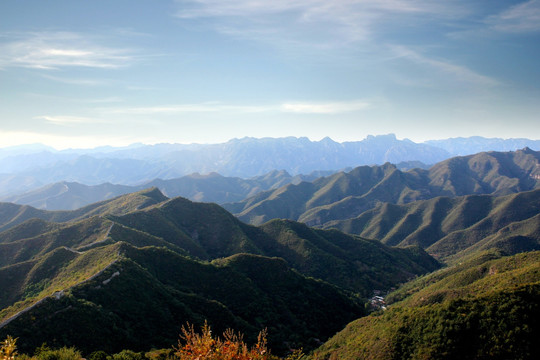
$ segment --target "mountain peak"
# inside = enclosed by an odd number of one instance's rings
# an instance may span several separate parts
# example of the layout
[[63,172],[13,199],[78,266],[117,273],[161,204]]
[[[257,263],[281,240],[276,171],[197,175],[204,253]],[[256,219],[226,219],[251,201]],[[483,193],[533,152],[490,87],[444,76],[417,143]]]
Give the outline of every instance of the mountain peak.
[[168,200],[168,197],[165,196],[156,186],[149,188],[138,192],[138,194],[145,196],[154,200],[157,202],[160,202]]
[[338,143],[336,142],[329,137],[327,136],[325,137],[319,141],[319,143],[326,144],[334,144]]

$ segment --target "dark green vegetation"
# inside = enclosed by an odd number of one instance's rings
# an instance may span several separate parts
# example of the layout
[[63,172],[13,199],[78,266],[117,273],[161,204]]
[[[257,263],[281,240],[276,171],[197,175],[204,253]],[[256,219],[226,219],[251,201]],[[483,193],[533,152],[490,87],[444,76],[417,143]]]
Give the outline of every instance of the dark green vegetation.
[[382,313],[377,313],[354,321],[315,352],[312,358],[319,359],[537,359],[540,355],[540,345],[538,341],[540,310],[540,251],[508,256],[502,256],[495,252],[481,254],[465,262],[415,280],[388,297],[389,301],[401,300]]
[[96,350],[117,351],[122,349],[147,350],[153,347],[168,347],[175,342],[181,326],[188,321],[200,326],[205,319],[219,332],[231,327],[243,332],[251,340],[263,327],[269,329],[269,346],[279,353],[291,346],[313,347],[339,330],[347,323],[365,314],[362,296],[367,296],[375,289],[388,289],[417,275],[436,270],[440,264],[418,247],[392,248],[376,241],[344,234],[335,230],[317,230],[292,221],[277,220],[259,227],[244,224],[216,204],[195,203],[183,198],[168,199],[154,188],[91,205],[74,211],[49,212],[11,204],[2,204],[0,222],[4,230],[0,235],[0,288],[0,338],[8,334],[25,339],[24,349],[32,349],[45,341],[54,346],[75,346],[85,352]]
[[[123,242],[98,249],[111,256],[108,266],[103,266],[99,274],[70,288],[57,298],[50,297],[0,329],[0,335],[12,334],[25,339],[25,350],[33,349],[44,341],[55,346],[76,346],[87,353],[97,349],[114,352],[127,348],[139,351],[169,346],[175,343],[181,328],[187,321],[201,325],[207,318],[218,332],[229,327],[240,329],[252,339],[261,328],[267,327],[272,334],[271,343],[276,350],[285,350],[285,342],[305,345],[316,344],[313,339],[332,335],[348,322],[362,315],[364,306],[327,283],[306,278],[289,269],[284,260],[241,254],[212,263],[202,263],[189,259],[169,250],[153,247],[135,248]],[[77,258],[79,263],[88,261],[86,253]],[[325,311],[328,303],[336,305],[332,311]],[[59,289],[67,283],[48,287]]]
[[505,195],[535,189],[540,186],[540,153],[527,149],[507,153],[491,152],[449,159],[432,166],[429,170],[415,169],[404,172],[389,163],[382,166],[364,166],[358,167],[349,172],[343,172],[316,180],[310,183],[305,182],[295,185],[291,184],[271,191],[262,192],[241,202],[224,205],[226,209],[234,213],[242,220],[254,224],[261,224],[273,218],[284,218],[301,221],[313,226],[323,226],[331,221],[351,219],[376,206],[380,203],[402,204],[444,196],[457,196],[477,194]]

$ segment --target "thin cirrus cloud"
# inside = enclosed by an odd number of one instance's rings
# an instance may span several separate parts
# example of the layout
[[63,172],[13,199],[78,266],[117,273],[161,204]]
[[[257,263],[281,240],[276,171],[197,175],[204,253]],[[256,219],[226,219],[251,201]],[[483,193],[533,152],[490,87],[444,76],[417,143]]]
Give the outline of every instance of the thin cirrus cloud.
[[143,115],[154,114],[166,114],[214,112],[223,113],[250,113],[273,112],[298,113],[311,114],[336,114],[364,110],[370,107],[370,103],[363,100],[356,100],[354,101],[332,102],[289,102],[277,105],[232,105],[208,102],[209,103],[156,106],[108,109],[104,112],[115,114]]
[[501,32],[514,33],[523,33],[536,32],[540,31],[540,0],[532,0],[514,6],[496,15],[488,17],[486,20],[486,24],[493,30]]
[[485,86],[494,86],[499,85],[499,81],[493,78],[478,73],[464,66],[458,65],[442,60],[430,58],[410,48],[399,45],[390,46],[391,51],[399,58],[405,59],[423,66],[426,66],[434,70],[450,76],[451,80]]
[[[224,33],[262,41],[289,42],[295,37],[298,43],[302,42],[320,45],[321,41],[327,41],[339,46],[353,42],[370,40],[374,32],[380,27],[392,26],[401,22],[409,22],[414,18],[416,22],[459,17],[467,13],[467,7],[461,2],[438,2],[422,0],[338,0],[334,1],[316,0],[275,0],[271,2],[260,0],[178,0],[175,16],[182,19],[211,18],[215,30]],[[283,38],[283,32],[288,35]]]
[[97,44],[88,37],[72,32],[30,32],[32,33],[4,34],[3,38],[8,40],[0,43],[0,68],[13,67],[20,67],[51,70],[67,67],[82,67],[108,69],[129,65],[134,59],[133,50],[108,47]]
[[57,82],[71,85],[90,86],[101,86],[110,84],[109,80],[102,79],[80,78],[69,78],[54,76],[46,74],[43,74],[43,78]]
[[286,103],[281,106],[281,111],[285,112],[312,114],[337,114],[364,110],[370,107],[370,102],[359,100],[357,101],[353,101],[317,103]]
[[261,106],[229,105],[212,102],[206,102],[208,103],[192,104],[168,105],[141,107],[118,108],[112,109],[105,109],[105,113],[118,114],[142,115],[151,114],[166,114],[189,113],[218,112],[223,112],[248,113],[269,111],[273,107]]
[[99,119],[85,117],[75,116],[56,116],[45,115],[41,116],[35,117],[35,119],[45,120],[47,122],[52,124],[66,126],[70,126],[84,124],[89,124],[104,123],[104,121]]

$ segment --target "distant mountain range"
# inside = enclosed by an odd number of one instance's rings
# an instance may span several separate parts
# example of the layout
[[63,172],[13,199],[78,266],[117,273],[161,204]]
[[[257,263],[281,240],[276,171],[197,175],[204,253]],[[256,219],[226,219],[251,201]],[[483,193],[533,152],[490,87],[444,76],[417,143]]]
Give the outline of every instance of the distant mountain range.
[[513,151],[527,147],[539,151],[540,149],[540,140],[533,140],[521,138],[508,139],[494,138],[487,138],[476,136],[471,137],[462,137],[440,140],[429,140],[424,143],[445,150],[454,156],[462,156],[469,155],[481,152],[496,151],[502,152]]
[[80,183],[64,181],[47,185],[21,194],[2,197],[2,201],[11,202],[32,206],[39,209],[50,210],[73,210],[95,202],[109,199],[121,195],[142,190],[151,187],[157,187],[167,196],[171,197],[182,196],[195,201],[220,203],[240,201],[261,191],[272,189],[291,183],[295,184],[304,181],[311,181],[319,177],[333,173],[329,171],[322,171],[314,172],[308,175],[298,175],[292,176],[285,171],[275,171],[264,175],[247,179],[235,177],[224,177],[216,173],[212,173],[205,175],[193,174],[179,178],[166,180],[156,179],[138,186],[118,185],[107,183],[96,185],[85,185]]
[[326,138],[319,141],[311,141],[306,138],[252,138],[234,139],[222,144],[164,144],[150,145],[136,144],[123,148],[104,147],[87,150],[67,150],[59,151],[40,145],[0,148],[0,196],[10,196],[60,181],[77,182],[87,185],[96,185],[107,183],[126,185],[140,185],[159,178],[167,180],[195,173],[206,174],[215,172],[228,177],[249,178],[266,174],[275,170],[284,170],[292,175],[309,174],[315,171],[333,171],[365,165],[381,165],[387,162],[398,164],[403,163],[400,168],[425,167],[456,155],[469,154],[487,150],[514,150],[526,147],[540,151],[540,140],[508,139],[462,138],[416,143],[406,139],[400,140],[391,135],[369,136],[362,141],[338,143]]
[[[182,196],[194,201],[225,203],[228,209],[240,215],[243,220],[254,223],[261,223],[272,217],[288,218],[307,222],[312,225],[319,225],[329,220],[341,219],[341,215],[331,213],[339,210],[328,208],[330,199],[341,201],[339,206],[348,212],[354,207],[356,212],[370,208],[377,201],[402,203],[444,195],[450,196],[485,193],[502,194],[525,190],[534,188],[535,176],[540,177],[535,165],[534,151],[527,148],[520,152],[524,158],[504,159],[502,153],[494,152],[465,157],[458,157],[438,163],[430,169],[421,162],[402,162],[397,165],[367,166],[346,169],[333,176],[334,171],[315,171],[307,175],[291,175],[285,170],[275,170],[263,175],[245,179],[237,177],[225,177],[216,173],[202,175],[197,173],[173,179],[156,179],[134,186],[105,183],[97,185],[86,185],[75,182],[62,181],[17,194],[0,196],[0,200],[33,206],[40,209],[53,210],[72,210],[99,201],[154,186],[170,197]],[[254,205],[266,196],[274,196],[280,192],[279,202],[291,191],[296,191],[295,202],[304,196],[306,203],[305,214],[294,216],[285,214],[283,206],[276,215],[271,208],[259,210]],[[13,175],[4,177],[5,184],[26,188],[33,185],[32,178]],[[319,200],[308,200],[314,193],[318,193]],[[262,211],[266,216],[258,219],[256,211]],[[297,193],[301,186],[307,193],[303,195]],[[287,185],[297,185],[286,190],[280,188]],[[313,185],[299,183],[316,181]],[[320,205],[324,205],[322,212],[316,208]],[[231,203],[244,201],[244,205]],[[392,186],[392,195],[387,191]],[[291,204],[284,204],[290,210]]]

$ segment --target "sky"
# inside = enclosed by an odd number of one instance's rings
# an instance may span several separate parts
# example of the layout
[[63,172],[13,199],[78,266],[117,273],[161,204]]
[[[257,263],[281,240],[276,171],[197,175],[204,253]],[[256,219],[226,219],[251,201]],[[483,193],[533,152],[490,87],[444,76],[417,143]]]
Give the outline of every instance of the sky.
[[338,142],[363,140],[367,135],[393,134],[416,141],[473,136],[540,139],[540,0],[520,1],[482,0],[271,0],[174,0],[0,1],[0,147],[39,142],[60,149],[108,145],[122,146],[134,143],[221,143],[233,138],[304,136],[316,141],[328,136]]

